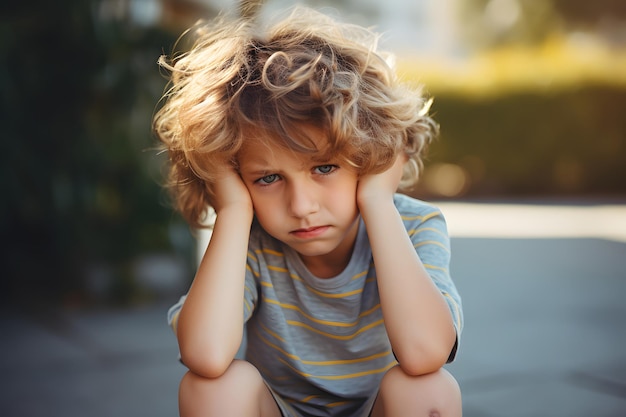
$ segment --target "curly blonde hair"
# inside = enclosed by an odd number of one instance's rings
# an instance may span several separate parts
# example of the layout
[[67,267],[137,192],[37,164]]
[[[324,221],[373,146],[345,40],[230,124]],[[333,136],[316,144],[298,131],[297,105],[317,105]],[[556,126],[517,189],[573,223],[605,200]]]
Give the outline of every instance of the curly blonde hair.
[[190,49],[170,59],[162,55],[158,63],[171,74],[168,89],[154,118],[154,131],[169,156],[168,186],[176,208],[192,227],[201,227],[212,203],[208,185],[216,179],[217,161],[236,161],[236,156],[252,129],[267,132],[281,145],[300,152],[320,153],[312,140],[302,136],[300,127],[305,123],[321,128],[329,142],[323,153],[341,159],[355,168],[360,175],[382,172],[391,166],[401,151],[409,156],[400,189],[407,190],[415,183],[423,166],[422,157],[428,145],[438,134],[438,126],[428,114],[430,103],[423,95],[420,88],[413,88],[399,82],[384,53],[376,51],[379,35],[363,27],[343,23],[312,9],[297,7],[285,18],[276,23],[263,25],[246,19],[228,19],[222,16],[209,23],[200,22],[180,37],[192,36],[195,41]]

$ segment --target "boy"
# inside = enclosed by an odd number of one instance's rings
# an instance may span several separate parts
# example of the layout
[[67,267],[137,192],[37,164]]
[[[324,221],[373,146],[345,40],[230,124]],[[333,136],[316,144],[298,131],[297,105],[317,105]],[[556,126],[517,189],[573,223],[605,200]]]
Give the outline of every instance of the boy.
[[[461,301],[448,272],[450,253],[445,223],[439,209],[395,192],[401,184],[404,188],[415,183],[425,148],[437,133],[437,126],[427,114],[429,104],[418,92],[400,84],[375,46],[376,36],[363,28],[342,24],[311,10],[298,8],[277,24],[262,29],[252,22],[219,20],[198,28],[196,44],[172,63],[159,62],[173,74],[164,104],[155,117],[155,129],[170,157],[169,183],[176,206],[192,227],[201,227],[210,206],[216,213],[212,237],[189,291],[169,312],[169,321],[177,336],[182,362],[190,369],[181,382],[179,397],[181,416],[286,416],[461,416],[461,399],[458,384],[442,366],[454,358],[462,324]],[[235,359],[245,328],[247,337],[246,360]]]

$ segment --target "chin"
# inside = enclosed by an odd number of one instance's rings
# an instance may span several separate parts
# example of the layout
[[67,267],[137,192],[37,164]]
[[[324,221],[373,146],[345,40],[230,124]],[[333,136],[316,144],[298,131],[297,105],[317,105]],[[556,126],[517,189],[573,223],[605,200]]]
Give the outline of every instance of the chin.
[[296,244],[294,245],[287,243],[290,247],[303,256],[309,257],[322,256],[327,255],[333,251],[338,245],[322,244],[318,243],[310,244]]

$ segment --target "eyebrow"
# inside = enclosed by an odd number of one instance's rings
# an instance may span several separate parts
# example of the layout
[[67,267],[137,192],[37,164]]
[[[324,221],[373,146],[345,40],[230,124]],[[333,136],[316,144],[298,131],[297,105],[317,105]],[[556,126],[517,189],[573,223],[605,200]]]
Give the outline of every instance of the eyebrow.
[[239,165],[239,170],[241,174],[250,175],[268,175],[268,174],[279,170],[278,168],[272,165],[261,156],[259,158],[255,157],[245,163]]
[[269,175],[273,173],[274,171],[266,169],[261,169],[263,170],[243,170],[241,171],[241,175],[253,177],[261,177]]
[[[252,157],[253,160],[245,164],[240,164],[240,173],[248,175],[257,175],[261,176],[280,171],[280,167],[275,167],[261,157],[260,158]],[[335,155],[331,155],[327,153],[316,152],[315,154],[300,153],[303,157],[308,159],[311,162],[315,164],[337,164],[339,161]],[[250,168],[243,168],[247,166]],[[302,164],[306,166],[306,163]]]
[[337,157],[333,155],[319,154],[317,154],[313,156],[312,155],[311,160],[316,163],[323,163],[327,164],[334,163],[337,161]]

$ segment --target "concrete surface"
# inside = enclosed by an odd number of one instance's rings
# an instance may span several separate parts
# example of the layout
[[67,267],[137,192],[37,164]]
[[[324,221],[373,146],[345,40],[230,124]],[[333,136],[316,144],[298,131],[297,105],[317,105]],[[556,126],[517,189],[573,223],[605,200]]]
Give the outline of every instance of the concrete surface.
[[[469,417],[611,417],[626,416],[626,256],[626,240],[569,236],[563,237],[475,236],[455,237],[455,230],[451,227],[453,257],[452,272],[463,297],[466,323],[457,360],[448,367],[460,382],[464,397],[464,416]],[[176,341],[164,321],[170,299],[156,304],[125,310],[60,311],[42,316],[5,310],[0,319],[0,417],[111,417],[134,416],[165,417],[177,416],[177,384],[185,369],[178,363]],[[456,212],[448,205],[452,225],[465,217],[479,222],[467,212]],[[626,223],[622,210],[616,219]]]

